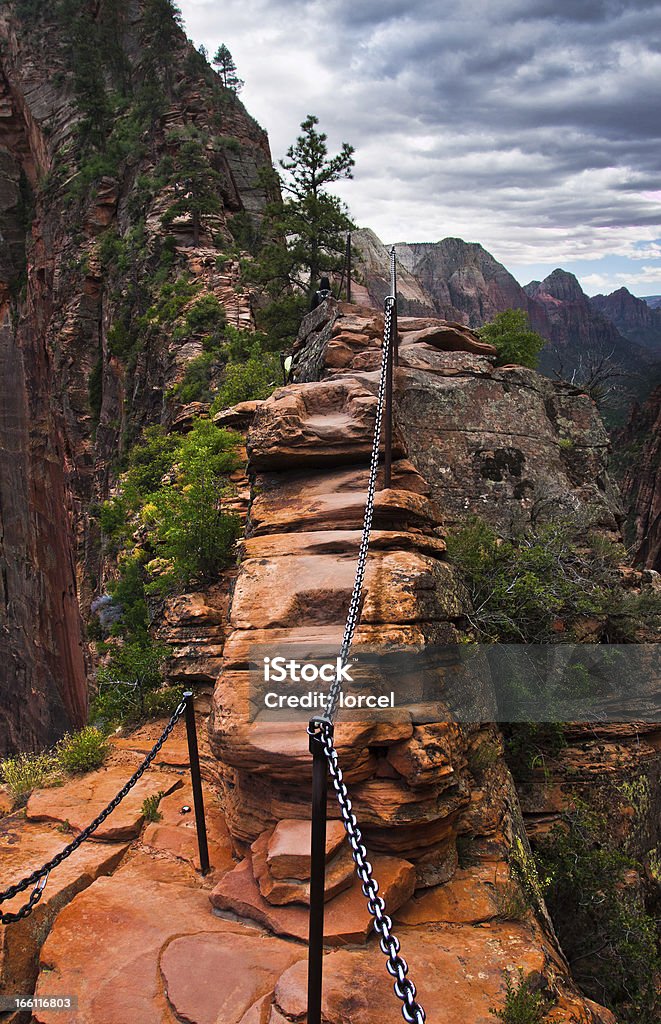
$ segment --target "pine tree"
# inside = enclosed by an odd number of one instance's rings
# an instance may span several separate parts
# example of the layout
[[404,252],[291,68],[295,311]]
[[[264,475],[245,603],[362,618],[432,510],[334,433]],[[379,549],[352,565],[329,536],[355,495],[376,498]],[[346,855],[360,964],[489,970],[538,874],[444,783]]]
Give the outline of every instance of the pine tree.
[[221,44],[218,48],[212,62],[217,66],[219,75],[222,81],[224,87],[234,93],[238,93],[244,85],[244,81],[239,78],[237,74],[237,68],[231,53],[225,44]]
[[219,191],[223,176],[211,167],[202,144],[194,139],[181,144],[174,159],[174,169],[171,181],[175,188],[176,198],[163,217],[162,222],[164,227],[170,226],[176,218],[187,214],[191,216],[193,227],[193,242],[196,247],[200,239],[201,215],[218,212],[222,206]]
[[264,248],[262,261],[263,281],[280,281],[279,292],[292,285],[300,291],[314,291],[322,274],[340,270],[344,259],[346,231],[353,227],[345,206],[338,198],[328,193],[327,186],[338,180],[352,177],[353,147],[344,142],[338,154],[329,158],[325,133],[317,132],[318,118],[309,114],[301,124],[302,133],[280,163],[287,177],[277,176],[281,189],[286,193],[284,201],[272,204],[268,212],[270,232],[273,238],[286,238],[285,245],[274,243]]

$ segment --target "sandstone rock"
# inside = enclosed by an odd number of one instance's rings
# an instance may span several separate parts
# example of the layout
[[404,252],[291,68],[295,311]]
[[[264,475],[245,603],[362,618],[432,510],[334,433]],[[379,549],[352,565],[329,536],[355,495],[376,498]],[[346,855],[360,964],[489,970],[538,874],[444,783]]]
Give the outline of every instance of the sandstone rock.
[[352,379],[339,379],[335,381],[296,385],[277,390],[258,410],[249,435],[247,445],[251,463],[257,469],[270,469],[291,466],[349,463],[368,459],[371,449],[376,407],[376,399],[373,393]]
[[494,871],[489,867],[467,870],[457,870],[449,881],[414,896],[396,912],[396,920],[406,925],[418,925],[436,922],[455,924],[473,924],[493,919],[497,914],[496,890],[494,884]]
[[[269,848],[273,832],[264,832],[251,846],[253,872],[261,894],[270,904],[280,906],[292,903],[310,904],[310,868],[309,864],[310,832],[309,822],[280,822],[275,828],[285,824],[296,826],[303,825],[306,829],[294,828],[293,834],[307,833],[307,859],[303,853],[305,845],[299,845],[299,858],[307,863],[297,869],[291,855],[280,858],[280,870],[290,865],[290,874],[274,876],[269,859]],[[325,881],[325,897],[327,901],[351,886],[354,874],[354,864],[350,848],[346,842],[341,845],[336,842],[334,851],[327,853]],[[344,828],[342,822],[330,822],[329,834],[334,833],[342,841]]]
[[[67,823],[75,832],[80,831],[94,819],[123,787],[127,779],[126,765],[115,768],[109,768],[76,778],[60,787],[34,791],[29,800],[26,812],[27,820],[34,821]],[[92,836],[93,841],[113,841],[133,838],[137,836],[144,822],[142,806],[146,798],[160,792],[166,794],[182,786],[182,780],[171,774],[152,770],[146,772],[120,804]]]
[[222,410],[213,416],[213,422],[219,426],[225,428],[231,428],[242,431],[246,430],[251,426],[257,411],[263,403],[257,399],[239,403],[228,409]]
[[[50,874],[41,899],[29,917],[19,922],[0,926],[0,987],[4,993],[26,994],[32,992],[38,971],[38,959],[41,946],[59,912],[80,892],[92,884],[99,876],[112,872],[127,852],[127,843],[105,844],[85,843]],[[65,847],[71,838],[71,834],[51,827],[27,822],[19,815],[11,815],[0,822],[0,858],[2,865],[0,891],[20,880],[51,859]],[[28,899],[32,891],[31,887],[2,905],[2,910],[15,913]]]
[[486,356],[496,356],[496,349],[488,343],[480,341],[479,336],[472,331],[464,327],[439,321],[437,324],[403,334],[402,346],[424,343],[445,351],[463,351]]
[[175,937],[167,943],[160,957],[160,970],[168,1001],[177,1019],[202,1024],[238,1024],[253,1006],[271,995],[278,977],[291,965],[305,956],[305,949],[273,937],[252,933],[246,928],[243,933],[235,931],[225,935],[211,932]]
[[[515,973],[519,964],[527,973],[533,970],[540,971],[545,967],[544,955],[529,930],[515,925],[495,925],[487,931],[428,924],[415,929],[399,928],[398,933],[404,955],[428,1018],[455,1024],[465,1021],[469,1006],[471,1024],[491,1024],[490,1006],[502,1005],[504,998],[504,971]],[[377,944],[373,942],[368,950],[331,952],[324,958],[324,982],[322,1012],[325,1021],[334,1024],[350,1021],[354,1024],[371,1024],[395,1018],[399,1010],[390,979],[384,967],[382,954]],[[302,960],[283,974],[275,988],[275,1006],[288,1019],[298,1019],[306,1007],[306,965]]]
[[[196,870],[200,870],[197,835],[192,788],[188,780],[185,785],[160,801],[158,807],[161,820],[147,825],[141,837],[142,847],[170,855],[191,865]],[[211,870],[216,878],[235,867],[230,835],[215,792],[204,785],[203,791],[207,837]],[[184,807],[189,807],[188,813],[181,813]]]
[[412,787],[423,786],[454,774],[455,766],[460,766],[462,759],[459,729],[450,722],[415,726],[411,738],[390,748],[387,757],[388,761],[396,770]]
[[[310,879],[310,856],[311,822],[301,820],[283,820],[278,823],[269,838],[266,857],[269,869],[274,878],[287,878]],[[346,840],[346,835],[343,823],[330,820],[327,824],[326,845],[326,861],[335,855]]]
[[[210,898],[216,908],[256,921],[276,934],[307,940],[309,913],[307,908],[294,906],[272,907],[262,896],[254,877],[250,858],[246,858],[215,887]],[[337,895],[327,903],[325,913],[324,938],[325,944],[334,946],[363,941],[371,930],[371,922],[359,881],[355,876],[351,887]],[[379,881],[379,890],[393,912],[412,895],[415,882],[414,867],[406,861],[388,857],[378,857],[373,860],[375,874]]]
[[[76,992],[80,1003],[76,1019],[81,1024],[123,1024],[133,1020],[151,1024],[162,1024],[171,1021],[159,965],[160,953],[171,939],[189,934],[210,933],[230,944],[246,932],[239,925],[217,919],[209,913],[208,890],[200,887],[190,869],[171,861],[155,861],[143,855],[134,858],[111,878],[101,878],[61,912],[41,953],[41,970],[36,989],[36,995],[59,996]],[[56,1011],[39,1010],[34,1018],[41,1024],[58,1024],[62,1015]]]

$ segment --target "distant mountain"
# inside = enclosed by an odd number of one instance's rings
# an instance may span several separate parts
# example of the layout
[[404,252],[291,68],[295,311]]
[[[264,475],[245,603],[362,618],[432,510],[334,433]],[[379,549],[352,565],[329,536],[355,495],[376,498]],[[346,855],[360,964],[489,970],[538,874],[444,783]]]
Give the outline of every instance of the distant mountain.
[[649,356],[638,342],[623,335],[612,321],[584,293],[575,275],[558,268],[540,283],[532,282],[524,289],[532,304],[531,323],[550,342],[540,356],[540,368],[546,372],[562,371],[563,377],[580,365],[595,364],[603,357],[621,364],[627,370],[639,369],[642,362],[649,361]]
[[395,244],[398,261],[415,277],[432,300],[437,313],[451,319],[459,319],[473,327],[478,327],[491,320],[496,313],[508,308],[523,308],[527,310],[529,305],[527,297],[515,278],[479,243],[467,243],[458,238],[448,238],[436,243]]
[[641,297],[643,301],[647,303],[647,305],[654,309],[661,308],[661,295],[656,295],[654,296],[645,296]]
[[[610,320],[624,337],[651,350],[661,358],[661,309],[652,305],[646,300],[634,296],[623,286],[609,295],[597,295],[590,299],[591,306]],[[661,307],[661,297],[657,298]]]
[[[480,243],[468,243],[458,238],[446,238],[436,243],[395,243],[398,269],[398,301],[400,310],[407,315],[436,315],[478,328],[507,308],[522,308],[528,313],[531,324],[548,342],[540,357],[540,369],[553,377],[558,372],[567,377],[580,367],[605,357],[620,363],[628,370],[638,369],[652,360],[649,351],[635,337],[622,333],[609,316],[588,298],[574,275],[557,268],[543,281],[534,281],[523,287]],[[363,229],[352,237],[361,255],[360,269],[364,287],[363,300],[380,306],[389,290],[388,250],[372,231]]]

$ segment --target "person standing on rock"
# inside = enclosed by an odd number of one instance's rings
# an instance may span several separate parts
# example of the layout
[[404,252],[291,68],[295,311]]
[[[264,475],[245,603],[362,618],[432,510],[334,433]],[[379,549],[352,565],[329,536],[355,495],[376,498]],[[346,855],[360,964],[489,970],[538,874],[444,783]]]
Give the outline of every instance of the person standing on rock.
[[315,309],[323,302],[332,295],[329,278],[324,276],[320,280],[320,285],[318,290],[314,293],[311,304],[311,310]]

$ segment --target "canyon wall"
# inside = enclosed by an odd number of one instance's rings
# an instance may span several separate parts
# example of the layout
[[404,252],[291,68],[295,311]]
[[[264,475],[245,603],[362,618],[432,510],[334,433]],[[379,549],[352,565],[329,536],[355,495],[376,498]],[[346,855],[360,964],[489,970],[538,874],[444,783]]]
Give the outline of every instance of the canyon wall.
[[[42,747],[85,720],[90,659],[83,621],[107,571],[94,510],[108,495],[127,451],[146,424],[170,424],[181,407],[172,391],[190,361],[203,352],[203,337],[192,328],[176,336],[162,303],[173,287],[179,313],[195,298],[215,296],[231,325],[253,329],[250,297],[241,287],[235,235],[257,227],[267,196],[257,177],[271,159],[266,135],[187,40],[171,8],[150,1],[72,5],[60,0],[52,5],[4,4],[0,13],[0,353],[3,395],[0,416],[0,752]],[[164,227],[164,215],[179,197],[174,182],[186,143],[195,174],[203,162],[217,195],[201,213],[183,210]]]

